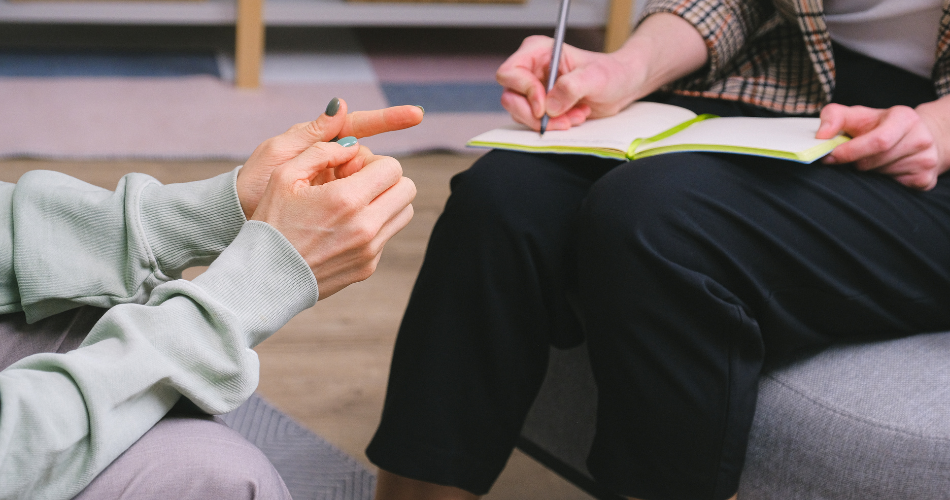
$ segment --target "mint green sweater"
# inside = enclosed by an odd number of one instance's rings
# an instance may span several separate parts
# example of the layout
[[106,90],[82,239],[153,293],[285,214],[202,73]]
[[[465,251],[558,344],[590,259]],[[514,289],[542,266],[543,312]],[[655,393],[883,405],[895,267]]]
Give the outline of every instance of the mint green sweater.
[[[315,304],[318,296],[316,280],[304,260],[278,231],[263,222],[245,221],[235,190],[237,170],[205,181],[164,186],[149,176],[131,173],[122,179],[114,193],[58,173],[41,171],[27,173],[15,184],[0,183],[0,313],[23,311],[31,322],[84,304],[110,308],[78,349],[65,354],[39,354],[24,358],[0,373],[0,499],[70,499],[160,419],[184,395],[209,414],[227,413],[245,401],[257,387],[260,362],[251,348],[268,337],[297,313]],[[211,263],[208,270],[191,282],[179,279],[184,268]]]

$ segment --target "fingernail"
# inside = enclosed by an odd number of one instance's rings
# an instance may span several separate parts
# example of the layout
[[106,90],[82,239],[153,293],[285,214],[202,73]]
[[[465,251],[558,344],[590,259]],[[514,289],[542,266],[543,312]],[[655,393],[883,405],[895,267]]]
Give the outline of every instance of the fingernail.
[[344,147],[349,147],[358,143],[357,139],[353,136],[348,136],[334,141]]
[[326,108],[325,113],[328,116],[334,116],[338,111],[340,106],[340,102],[339,98],[334,97],[329,103]]
[[829,164],[833,164],[837,163],[837,159],[833,156],[831,155],[827,155],[823,160],[824,163]]
[[425,110],[423,106],[419,105],[414,105],[417,107],[421,109],[423,113],[424,116],[425,114]]

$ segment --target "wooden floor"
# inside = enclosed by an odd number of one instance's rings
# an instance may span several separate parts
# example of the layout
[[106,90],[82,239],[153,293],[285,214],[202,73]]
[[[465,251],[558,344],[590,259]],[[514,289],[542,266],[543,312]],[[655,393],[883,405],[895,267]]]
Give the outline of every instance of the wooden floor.
[[[379,421],[392,349],[399,322],[421,262],[429,235],[449,193],[448,182],[452,175],[468,167],[476,156],[429,154],[401,159],[406,175],[416,183],[419,193],[414,205],[416,215],[408,227],[389,242],[376,272],[369,280],[353,285],[300,314],[270,339],[258,346],[262,369],[259,393],[301,423],[369,466],[364,450]],[[14,182],[26,171],[37,169],[57,170],[112,190],[121,176],[129,172],[147,173],[166,183],[203,179],[234,168],[234,162],[58,162],[27,160],[0,161],[0,181]],[[492,500],[546,499],[551,500],[582,500],[590,497],[522,454],[516,451],[495,487],[485,498]],[[200,269],[185,276],[194,276]]]

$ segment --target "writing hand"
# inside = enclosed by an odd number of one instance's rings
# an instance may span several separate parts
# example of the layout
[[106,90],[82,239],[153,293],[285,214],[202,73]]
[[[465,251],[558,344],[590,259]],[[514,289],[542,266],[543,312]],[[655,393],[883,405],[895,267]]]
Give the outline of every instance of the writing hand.
[[851,163],[859,170],[880,172],[911,188],[929,190],[936,186],[938,176],[948,169],[947,143],[946,124],[942,122],[949,101],[942,100],[922,105],[915,109],[903,105],[885,109],[876,109],[859,106],[828,105],[821,111],[821,124],[815,138],[828,139],[842,132],[852,136],[852,140],[837,147],[821,161],[827,164]]
[[[253,218],[270,224],[287,238],[309,265],[317,281],[320,300],[328,297],[352,283],[367,279],[375,270],[385,243],[408,223],[413,215],[412,201],[416,193],[415,185],[402,175],[401,165],[394,158],[371,155],[368,149],[353,146],[345,147],[336,143],[319,143],[311,146],[289,161],[274,169],[261,201],[254,213]],[[322,184],[318,178],[326,169],[352,169],[349,175]]]
[[497,81],[503,86],[502,104],[515,120],[536,130],[540,130],[540,120],[546,111],[549,116],[548,130],[565,130],[582,123],[591,117],[609,116],[618,112],[635,99],[633,95],[624,91],[624,69],[621,63],[610,55],[582,50],[567,44],[563,45],[558,78],[550,95],[545,90],[553,49],[553,39],[545,36],[532,36],[525,39],[520,48],[501,65],[496,74]]
[[[268,183],[274,169],[297,156],[318,142],[330,141],[335,138],[351,136],[360,138],[411,127],[421,123],[424,113],[422,109],[416,106],[399,106],[370,111],[358,111],[348,114],[346,102],[341,99],[335,99],[330,102],[325,113],[314,121],[297,124],[281,135],[268,139],[257,147],[238,174],[237,185],[238,196],[246,218],[250,219],[255,211]],[[333,169],[321,174],[325,179],[330,174],[349,174],[345,170]]]
[[587,51],[565,44],[558,69],[559,76],[550,94],[545,91],[553,47],[553,39],[541,36],[533,36],[526,39],[521,46],[497,71],[496,78],[503,87],[502,104],[517,122],[539,131],[541,117],[547,112],[550,119],[547,130],[564,130],[582,123],[588,119],[614,115],[636,100],[646,96],[661,87],[702,68],[709,59],[706,43],[696,29],[681,17],[666,12],[648,16],[620,50],[607,54]]

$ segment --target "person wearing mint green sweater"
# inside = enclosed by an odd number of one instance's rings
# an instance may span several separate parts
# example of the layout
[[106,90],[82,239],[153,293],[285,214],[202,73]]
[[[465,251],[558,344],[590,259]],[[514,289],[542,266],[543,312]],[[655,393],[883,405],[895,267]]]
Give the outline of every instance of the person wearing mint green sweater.
[[[210,180],[164,186],[146,175],[129,174],[112,193],[55,172],[29,172],[15,184],[0,183],[0,315],[20,314],[30,324],[81,306],[108,308],[77,349],[64,353],[38,353],[21,358],[0,372],[0,498],[70,499],[78,495],[111,463],[151,429],[183,397],[210,415],[231,411],[248,398],[257,386],[259,365],[253,347],[270,336],[296,314],[351,283],[366,279],[374,270],[384,243],[410,221],[415,188],[393,158],[375,156],[355,138],[408,127],[421,122],[423,112],[414,105],[347,114],[345,103],[335,98],[317,121],[298,125],[259,146],[244,166]],[[178,279],[187,267],[211,264],[207,271],[192,281]],[[8,354],[0,335],[0,358]]]

